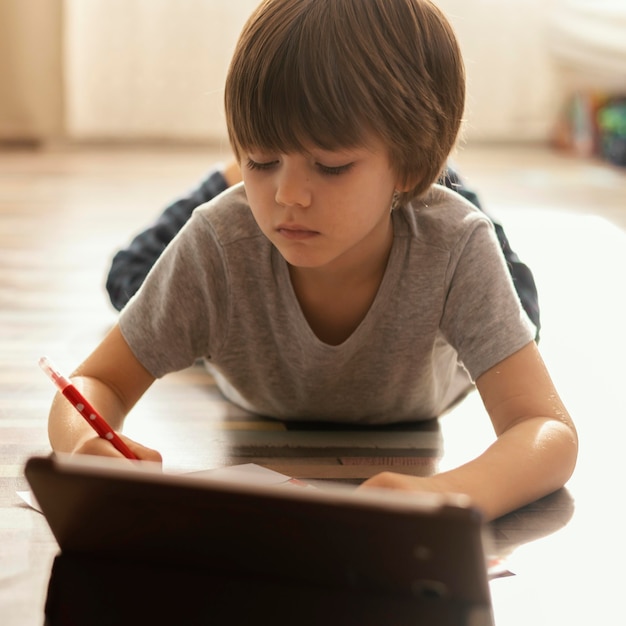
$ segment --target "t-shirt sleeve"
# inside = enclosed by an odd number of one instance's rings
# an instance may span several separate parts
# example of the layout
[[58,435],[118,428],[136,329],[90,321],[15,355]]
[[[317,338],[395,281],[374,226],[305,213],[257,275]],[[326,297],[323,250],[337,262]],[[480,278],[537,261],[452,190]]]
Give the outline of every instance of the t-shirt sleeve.
[[119,323],[121,331],[132,351],[145,368],[156,377],[191,366],[198,358],[209,357],[213,351],[219,350],[221,340],[225,335],[224,328],[228,318],[228,290],[223,252],[208,222],[197,211],[166,249],[153,268],[139,291],[120,314]]
[[446,338],[457,351],[460,359],[474,381],[487,370],[523,347],[534,338],[534,329],[519,300],[492,226],[484,217],[474,217],[451,255],[447,283],[449,287],[445,303],[441,327]]

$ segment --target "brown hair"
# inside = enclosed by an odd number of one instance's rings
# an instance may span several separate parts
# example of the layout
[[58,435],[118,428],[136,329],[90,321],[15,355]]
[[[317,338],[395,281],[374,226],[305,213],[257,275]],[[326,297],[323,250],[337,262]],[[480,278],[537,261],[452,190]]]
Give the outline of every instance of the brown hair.
[[226,119],[231,145],[238,158],[246,149],[257,148],[284,153],[301,150],[308,141],[327,150],[363,146],[372,132],[387,146],[392,168],[409,189],[398,198],[402,203],[423,194],[439,176],[458,134],[464,108],[465,84],[464,68],[458,44],[449,23],[438,8],[428,0],[265,0],[249,18],[240,36],[228,73],[225,92]]

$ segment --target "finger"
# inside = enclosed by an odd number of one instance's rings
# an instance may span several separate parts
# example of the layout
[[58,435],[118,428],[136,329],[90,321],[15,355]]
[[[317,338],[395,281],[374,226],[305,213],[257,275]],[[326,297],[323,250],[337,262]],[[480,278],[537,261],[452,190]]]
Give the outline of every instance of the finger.
[[121,438],[136,456],[141,460],[155,462],[161,464],[163,460],[161,453],[154,449],[150,448],[138,443],[131,439],[123,435],[120,435]]
[[79,454],[101,456],[117,458],[125,458],[109,441],[97,436],[85,440],[81,445],[76,448],[75,453]]
[[380,488],[402,490],[417,490],[423,487],[423,479],[398,473],[386,471],[375,475],[361,484],[361,487],[370,488]]
[[[85,441],[74,451],[78,454],[83,454],[125,459],[124,455],[117,450],[110,442],[100,437],[94,437]],[[162,455],[157,451],[140,444],[127,437],[119,435],[139,460],[155,462],[162,464]]]

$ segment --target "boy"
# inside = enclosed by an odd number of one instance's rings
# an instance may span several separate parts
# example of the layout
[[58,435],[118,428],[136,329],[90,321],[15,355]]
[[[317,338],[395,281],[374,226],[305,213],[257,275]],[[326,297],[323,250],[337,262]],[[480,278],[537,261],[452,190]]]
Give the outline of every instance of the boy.
[[[435,184],[456,141],[464,106],[464,71],[457,42],[447,20],[429,0],[266,0],[249,19],[238,42],[225,88],[226,119],[232,148],[241,166],[243,182],[197,210],[167,248],[136,295],[122,311],[118,323],[74,374],[74,381],[118,430],[128,412],[155,379],[204,358],[226,398],[248,410],[275,418],[370,423],[431,419],[440,415],[476,384],[498,438],[482,455],[462,466],[427,478],[381,473],[363,485],[417,491],[466,493],[489,520],[560,488],[573,472],[577,454],[576,430],[537,351],[533,328],[521,306],[489,219],[457,195]],[[50,411],[49,434],[54,450],[120,456],[110,443],[98,437],[58,395]],[[124,438],[139,459],[160,460],[160,454]]]

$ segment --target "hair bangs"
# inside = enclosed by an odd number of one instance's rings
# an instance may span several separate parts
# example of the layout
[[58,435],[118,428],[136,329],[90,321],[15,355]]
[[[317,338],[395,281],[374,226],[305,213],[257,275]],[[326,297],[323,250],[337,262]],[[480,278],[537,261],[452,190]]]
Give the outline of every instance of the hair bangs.
[[[329,150],[364,145],[369,125],[364,118],[363,102],[352,82],[353,70],[333,31],[336,20],[328,19],[328,12],[319,10],[327,3],[303,0],[298,6],[291,20],[285,20],[280,25],[272,24],[272,33],[249,33],[248,45],[240,47],[240,53],[234,57],[229,74],[226,96],[226,111],[231,143],[237,153],[253,147],[275,152],[286,153],[305,150],[312,145]],[[263,28],[263,21],[258,21],[257,28]]]
[[366,146],[371,139],[381,140],[388,152],[391,164],[406,191],[399,195],[399,201],[405,202],[424,193],[440,174],[457,137],[464,109],[465,83],[463,63],[454,32],[442,13],[431,0],[265,0],[247,22],[240,37],[227,76],[225,95],[226,121],[232,148],[239,159],[251,148],[276,153],[305,152],[313,147],[329,150]]

